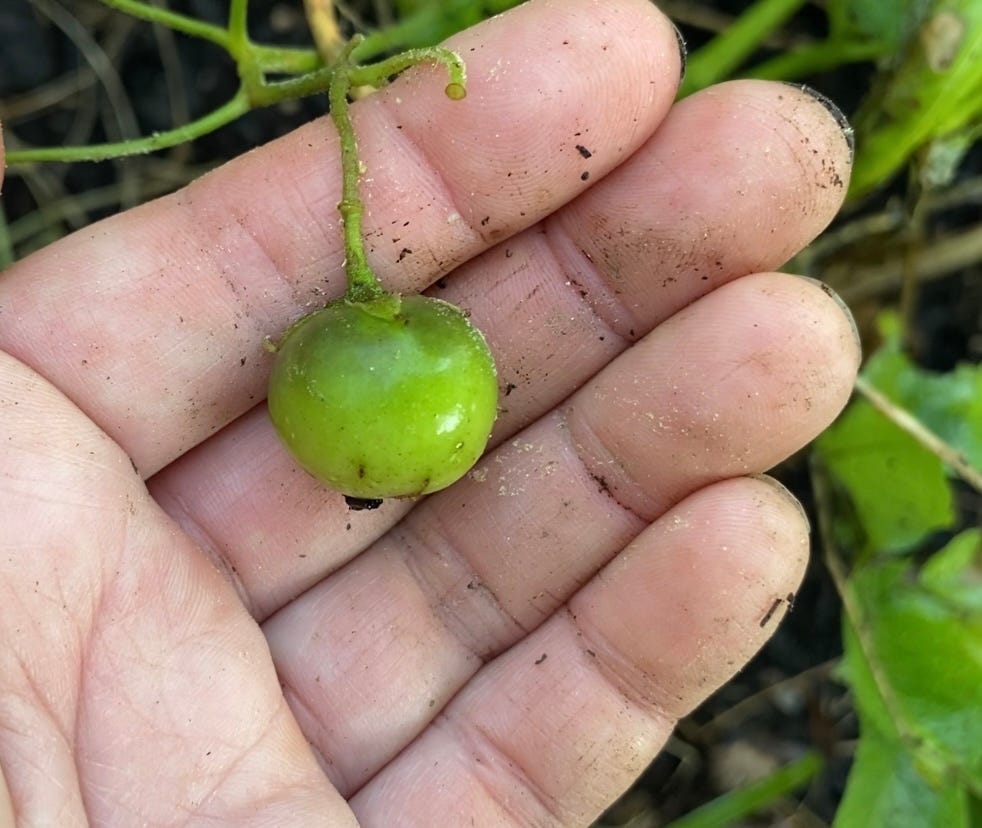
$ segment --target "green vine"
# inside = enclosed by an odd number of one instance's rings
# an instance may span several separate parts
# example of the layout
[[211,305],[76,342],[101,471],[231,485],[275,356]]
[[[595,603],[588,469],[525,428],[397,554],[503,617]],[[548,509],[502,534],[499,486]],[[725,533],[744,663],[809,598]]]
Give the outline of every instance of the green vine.
[[456,53],[440,47],[413,49],[370,65],[357,65],[352,58],[365,40],[356,34],[346,45],[332,69],[329,89],[330,113],[339,136],[342,167],[342,199],[338,207],[343,222],[347,287],[345,298],[350,302],[398,304],[398,296],[390,300],[368,264],[362,237],[362,222],[363,206],[359,191],[361,170],[353,127],[350,118],[347,96],[351,87],[364,85],[379,86],[388,78],[416,64],[429,61],[441,63],[447,68],[450,80],[444,92],[452,99],[459,100],[465,96],[466,76],[464,64]]
[[[315,49],[273,46],[254,43],[248,35],[248,0],[232,0],[226,28],[155,6],[143,0],[100,0],[104,5],[139,19],[217,45],[234,61],[240,86],[228,101],[212,111],[188,123],[143,137],[116,142],[72,146],[11,148],[6,154],[7,165],[47,162],[94,162],[155,152],[193,141],[226,125],[254,109],[271,106],[286,100],[320,94],[329,91],[336,66],[327,66]],[[345,65],[350,85],[382,85],[391,76],[423,60],[434,60],[446,64],[452,75],[448,96],[459,97],[462,90],[463,64],[447,50],[406,48],[433,29],[441,12],[435,6],[427,6],[393,26],[357,40],[358,58],[363,61],[370,60],[388,51],[407,49],[400,54],[372,65]],[[354,47],[346,52],[351,59]]]

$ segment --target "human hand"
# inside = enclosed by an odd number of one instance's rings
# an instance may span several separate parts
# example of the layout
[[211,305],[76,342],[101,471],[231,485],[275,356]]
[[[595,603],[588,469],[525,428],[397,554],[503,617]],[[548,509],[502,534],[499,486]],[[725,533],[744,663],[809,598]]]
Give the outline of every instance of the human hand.
[[807,558],[807,524],[789,495],[760,474],[812,439],[845,404],[859,358],[854,330],[837,303],[812,282],[771,272],[822,230],[842,202],[850,151],[839,124],[813,96],[791,86],[756,82],[723,84],[673,106],[680,63],[673,27],[646,0],[533,2],[454,39],[469,65],[469,94],[464,104],[442,100],[440,71],[420,68],[352,108],[368,173],[364,186],[371,259],[389,288],[430,291],[470,309],[498,359],[503,407],[488,454],[463,481],[418,503],[388,500],[378,511],[357,513],[294,466],[274,435],[261,400],[269,364],[261,340],[342,290],[337,141],[324,119],[223,167],[179,192],[83,230],[12,266],[0,279],[0,811],[16,812],[22,826],[215,824],[254,825],[586,825],[653,759],[676,721],[740,668],[774,630],[781,611],[763,623],[775,601],[795,590]]

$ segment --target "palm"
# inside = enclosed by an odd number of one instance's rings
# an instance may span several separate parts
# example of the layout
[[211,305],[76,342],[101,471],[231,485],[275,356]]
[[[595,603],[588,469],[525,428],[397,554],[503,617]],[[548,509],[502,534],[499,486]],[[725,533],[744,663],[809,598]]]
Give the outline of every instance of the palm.
[[[757,624],[775,598],[794,589],[804,558],[804,528],[792,504],[768,483],[743,476],[765,470],[811,437],[839,410],[857,357],[846,319],[817,287],[761,270],[776,267],[820,230],[839,204],[847,150],[826,112],[803,92],[759,83],[723,86],[668,112],[676,76],[674,34],[646,3],[626,0],[583,15],[531,3],[509,18],[461,36],[472,80],[466,113],[410,79],[358,106],[381,273],[388,285],[415,291],[460,262],[437,293],[467,306],[491,340],[507,395],[491,452],[468,479],[416,506],[392,501],[376,512],[354,513],[289,463],[262,410],[262,336],[281,330],[328,282],[337,291],[340,256],[332,208],[337,199],[333,136],[323,124],[312,125],[173,196],[78,235],[16,265],[0,279],[2,444],[0,582],[0,762],[10,797],[27,824],[166,824],[202,821],[306,825],[447,824],[448,813],[483,824],[585,823],[653,757],[675,719],[738,668],[770,632]],[[502,71],[544,32],[573,45],[554,76]],[[584,158],[572,146],[589,134],[591,183],[614,171],[578,200]],[[405,232],[431,253],[399,261]],[[605,41],[595,40],[595,23],[604,13]],[[605,95],[612,78],[636,79]]]

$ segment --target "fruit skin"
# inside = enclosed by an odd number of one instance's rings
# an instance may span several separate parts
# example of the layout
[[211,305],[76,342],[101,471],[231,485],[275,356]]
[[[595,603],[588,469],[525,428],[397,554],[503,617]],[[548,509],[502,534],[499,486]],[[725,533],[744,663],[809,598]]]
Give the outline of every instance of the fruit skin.
[[493,359],[482,335],[456,306],[432,297],[384,295],[367,301],[337,300],[293,324],[279,344],[269,383],[268,408],[276,431],[299,463],[315,477],[348,496],[367,499],[421,495],[447,487],[468,471],[484,451],[497,411],[497,380]]

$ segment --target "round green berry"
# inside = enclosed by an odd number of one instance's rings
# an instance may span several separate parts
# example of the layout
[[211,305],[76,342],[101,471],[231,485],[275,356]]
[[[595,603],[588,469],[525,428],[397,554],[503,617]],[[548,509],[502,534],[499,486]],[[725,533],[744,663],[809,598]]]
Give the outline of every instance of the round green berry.
[[276,431],[299,463],[316,478],[352,498],[369,500],[425,494],[447,487],[468,471],[484,451],[497,411],[497,380],[493,359],[482,335],[456,306],[431,297],[385,294],[367,301],[337,300],[295,323],[279,344],[269,383],[268,407]]

